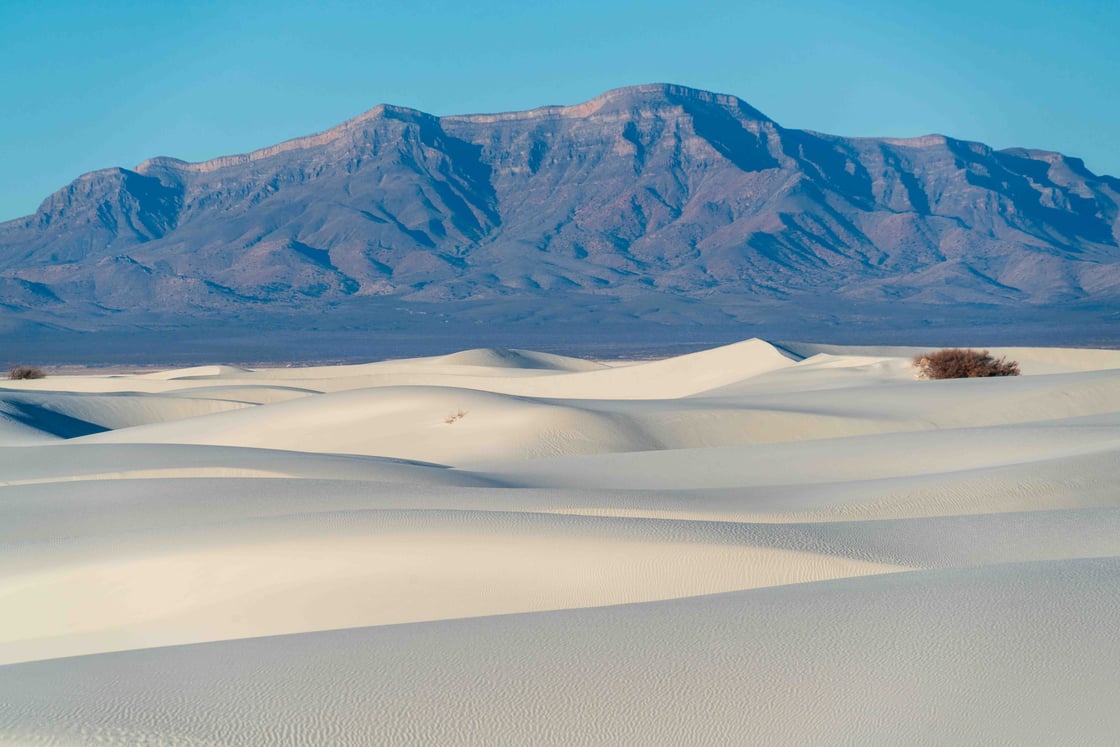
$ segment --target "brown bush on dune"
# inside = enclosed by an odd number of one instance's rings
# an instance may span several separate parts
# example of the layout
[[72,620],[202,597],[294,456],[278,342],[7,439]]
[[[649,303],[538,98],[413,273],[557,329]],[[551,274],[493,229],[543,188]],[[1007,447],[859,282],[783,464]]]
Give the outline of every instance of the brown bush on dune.
[[994,359],[987,350],[981,351],[955,348],[917,355],[912,362],[919,370],[919,377],[929,379],[948,379],[982,377],[1015,376],[1021,375],[1017,361],[1009,361],[1004,358]]
[[12,366],[9,369],[8,379],[13,380],[17,380],[40,379],[45,378],[46,374],[39,368],[30,366]]

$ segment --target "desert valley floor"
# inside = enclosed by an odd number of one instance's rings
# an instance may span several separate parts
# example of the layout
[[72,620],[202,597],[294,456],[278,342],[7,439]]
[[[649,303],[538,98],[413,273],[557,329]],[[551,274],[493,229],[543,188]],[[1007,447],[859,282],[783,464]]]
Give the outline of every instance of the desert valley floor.
[[917,381],[908,349],[834,348],[749,341],[661,361],[606,363],[522,351],[475,350],[439,357],[345,366],[248,370],[215,366],[133,375],[55,376],[0,384],[0,743],[27,744],[747,744],[1104,744],[1120,729],[1120,351],[997,348],[1022,364],[1021,378]]

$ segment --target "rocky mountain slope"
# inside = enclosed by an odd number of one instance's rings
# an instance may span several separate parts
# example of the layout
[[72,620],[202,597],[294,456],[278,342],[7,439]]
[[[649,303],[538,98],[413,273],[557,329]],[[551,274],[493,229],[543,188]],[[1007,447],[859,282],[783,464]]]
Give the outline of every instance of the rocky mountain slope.
[[1120,304],[1120,179],[1092,174],[1079,159],[1037,150],[1002,150],[938,135],[909,139],[844,138],[783,127],[735,97],[661,84],[613,90],[581,105],[502,114],[439,117],[385,104],[328,131],[245,154],[195,164],[164,157],[87,174],[47,198],[34,215],[0,224],[0,301],[13,318],[94,330],[118,318],[324,311],[361,316],[363,308],[470,308],[480,318],[507,321],[540,306],[559,321],[591,306],[609,308],[612,320],[655,316],[660,322],[745,319],[750,308],[859,310],[887,325],[901,304],[921,318],[923,309],[975,307],[1032,310],[1085,305],[1097,321]]

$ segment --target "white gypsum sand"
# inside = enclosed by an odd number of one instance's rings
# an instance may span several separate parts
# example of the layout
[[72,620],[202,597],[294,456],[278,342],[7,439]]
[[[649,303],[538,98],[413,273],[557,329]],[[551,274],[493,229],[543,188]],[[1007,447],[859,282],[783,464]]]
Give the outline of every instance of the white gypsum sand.
[[66,744],[673,743],[1105,743],[1120,729],[1120,457],[1120,351],[1044,349],[992,350],[1020,361],[1021,378],[916,381],[908,349],[777,346],[752,341],[661,361],[608,364],[524,351],[478,350],[432,358],[333,367],[262,369],[210,366],[137,375],[63,376],[0,383],[0,743]]

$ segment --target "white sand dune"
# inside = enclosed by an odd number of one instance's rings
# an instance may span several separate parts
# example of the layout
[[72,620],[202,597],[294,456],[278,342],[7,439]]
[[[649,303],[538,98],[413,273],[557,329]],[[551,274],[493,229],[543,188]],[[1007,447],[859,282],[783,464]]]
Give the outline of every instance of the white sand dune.
[[319,392],[347,391],[363,388],[398,386],[456,387],[496,393],[540,397],[600,399],[660,399],[684,396],[794,364],[794,357],[761,340],[753,339],[736,344],[669,359],[611,366],[595,362],[522,351],[475,350],[449,356],[342,366],[249,370],[224,366],[208,366],[131,376],[87,376],[20,382],[21,388],[36,390],[66,386],[82,392],[131,392],[158,393],[220,386],[262,385],[294,387]]
[[581,359],[531,351],[489,348],[476,349],[424,359],[415,359],[410,363],[438,367],[442,367],[450,365],[483,368],[523,369],[540,369],[556,371],[575,372],[598,370],[608,368],[607,364]]
[[119,430],[82,439],[84,443],[120,443],[125,442],[214,444],[333,453],[376,455],[454,463],[500,455],[509,459],[654,448],[656,444],[625,420],[556,402],[530,399],[460,388],[391,386],[330,393],[243,411],[243,416],[203,417],[155,426]]
[[253,403],[201,396],[170,396],[150,395],[142,397],[128,394],[95,394],[60,392],[33,392],[29,393],[0,393],[0,403],[25,414],[27,421],[42,430],[67,430],[64,423],[70,423],[70,430],[82,429],[80,424],[97,429],[117,429],[146,424],[180,420],[191,417],[236,409]]
[[1120,562],[1113,558],[990,566],[866,577],[633,605],[347,630],[144,650],[10,666],[0,671],[5,707],[0,712],[0,729],[12,742],[236,744],[509,743],[556,744],[1069,744],[1109,744],[1115,737],[1120,638],[1114,623],[1120,611]]
[[342,455],[325,455],[250,449],[197,446],[180,447],[160,444],[119,446],[92,444],[78,444],[69,441],[53,445],[48,449],[0,449],[0,485],[43,484],[74,481],[158,477],[300,477],[358,479],[379,482],[409,482],[469,485],[489,484],[469,474],[449,470],[441,466],[381,458],[358,458]]
[[[981,347],[995,357],[1004,357],[1017,361],[1024,375],[1031,375],[1114,369],[1120,369],[1120,350],[1101,349],[1008,347]],[[900,360],[906,360],[927,351],[931,348],[895,346],[843,346],[807,343],[782,343],[780,348],[805,359],[820,354],[830,354],[845,358],[856,356],[884,357]]]
[[746,526],[522,513],[367,510],[248,520],[175,531],[147,531],[141,536],[110,533],[98,538],[64,539],[25,548],[17,562],[0,565],[6,580],[0,604],[7,611],[0,648],[0,663],[237,637],[625,603],[900,570],[906,568],[846,556],[842,547],[827,553],[804,531],[787,532],[777,525]]
[[35,425],[33,420],[26,415],[22,408],[14,408],[6,403],[0,402],[0,446],[17,446],[41,443],[46,443],[60,438]]
[[430,358],[334,367],[263,369],[211,366],[139,375],[55,377],[0,386],[0,743],[66,744],[673,743],[1108,743],[1120,727],[1114,704],[1120,682],[1120,352],[1051,349],[992,350],[1021,360],[1025,376],[1012,379],[917,381],[909,361],[916,349],[852,348],[749,342],[661,361],[609,364],[519,350],[484,349]]

